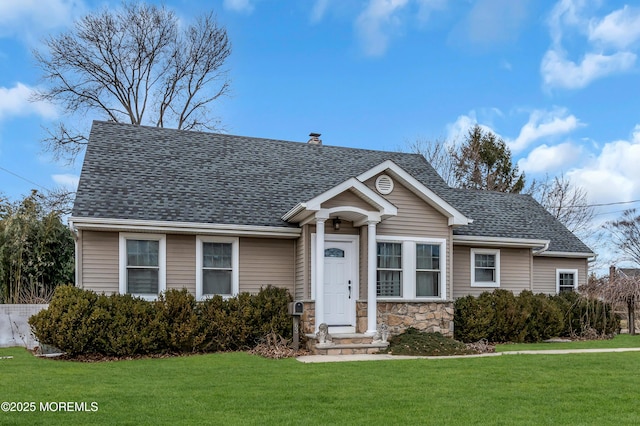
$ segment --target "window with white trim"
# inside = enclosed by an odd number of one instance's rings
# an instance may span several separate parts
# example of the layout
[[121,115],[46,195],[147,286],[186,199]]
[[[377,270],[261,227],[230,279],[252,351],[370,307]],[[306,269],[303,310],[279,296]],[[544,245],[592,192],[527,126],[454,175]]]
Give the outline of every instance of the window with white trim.
[[228,296],[232,296],[238,294],[239,269],[238,238],[198,236],[196,240],[197,245],[196,250],[196,298],[201,299],[211,297],[215,295]]
[[440,297],[440,245],[432,244],[416,244],[416,297]]
[[446,298],[446,261],[445,257],[446,249],[446,239],[440,239],[382,236],[377,237],[377,298],[401,298],[406,300],[419,299],[436,299],[440,300]]
[[162,234],[143,234],[119,233],[119,262],[120,266],[119,281],[119,293],[124,294],[129,294],[151,300],[157,299],[158,294],[166,290],[166,236]]
[[477,249],[471,248],[471,287],[500,287],[500,249]]
[[402,297],[402,244],[397,242],[378,242],[377,247],[377,297]]
[[572,292],[577,290],[578,284],[578,269],[556,269],[556,290],[558,294],[566,292]]

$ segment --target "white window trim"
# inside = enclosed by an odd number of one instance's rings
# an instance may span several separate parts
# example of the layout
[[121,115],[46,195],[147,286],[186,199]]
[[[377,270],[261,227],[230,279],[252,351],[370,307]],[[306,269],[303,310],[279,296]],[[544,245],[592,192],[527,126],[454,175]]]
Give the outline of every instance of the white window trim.
[[577,291],[578,285],[578,269],[556,269],[556,294],[560,294],[560,274],[563,273],[574,274],[574,291]]
[[208,236],[198,235],[196,238],[196,296],[197,300],[204,300],[215,295],[203,295],[203,288],[202,272],[203,264],[203,243],[228,243],[232,244],[232,294],[228,295],[221,295],[226,298],[236,296],[239,292],[239,237],[228,237]]
[[[407,262],[406,258],[408,257],[407,250],[409,243],[395,240],[383,240],[377,237],[376,244],[376,251],[378,243],[395,243],[401,245],[402,264],[400,270],[401,271],[400,278],[400,296],[381,296],[375,295],[379,299],[405,299],[405,295],[407,295],[407,281],[406,276],[410,266],[410,262]],[[376,278],[380,269],[377,265],[378,261],[378,257],[377,252],[376,253]],[[382,268],[382,270],[391,271],[395,271],[395,268]],[[376,294],[377,292],[377,281],[376,283]]]
[[146,300],[156,300],[159,294],[166,290],[166,234],[130,233],[121,232],[119,235],[119,294],[127,294],[127,253],[126,240],[152,240],[159,241],[158,290],[158,295],[154,296],[131,293],[132,296],[140,297]]
[[[471,278],[470,287],[500,288],[500,249],[487,249],[471,248],[470,251]],[[496,271],[495,276],[495,282],[490,282],[482,281],[478,282],[476,281],[475,272],[475,254],[486,254],[495,255],[496,262],[495,263],[495,267]]]
[[[447,300],[447,250],[446,239],[435,238],[403,237],[378,235],[375,242],[394,242],[402,244],[402,296],[396,297],[377,297],[377,300],[418,300],[422,301],[437,300]],[[416,296],[416,244],[440,245],[440,297],[424,296]]]

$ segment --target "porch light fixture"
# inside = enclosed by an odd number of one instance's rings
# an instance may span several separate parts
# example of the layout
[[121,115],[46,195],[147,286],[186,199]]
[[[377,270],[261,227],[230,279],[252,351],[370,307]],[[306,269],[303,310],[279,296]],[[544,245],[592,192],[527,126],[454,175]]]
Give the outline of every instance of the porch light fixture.
[[333,219],[333,226],[334,230],[338,231],[340,229],[341,219],[340,221],[339,217],[337,217]]

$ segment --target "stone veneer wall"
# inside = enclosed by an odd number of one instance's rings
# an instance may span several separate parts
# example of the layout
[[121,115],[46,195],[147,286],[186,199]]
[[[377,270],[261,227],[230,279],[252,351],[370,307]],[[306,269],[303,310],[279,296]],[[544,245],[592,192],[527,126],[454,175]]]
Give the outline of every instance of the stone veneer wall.
[[[377,302],[377,319],[378,326],[382,323],[386,323],[390,335],[398,335],[410,326],[426,332],[439,332],[448,337],[453,337],[454,323],[454,311],[453,302],[425,302],[417,301],[408,302],[404,301],[390,302]],[[301,317],[301,332],[305,334],[315,334],[315,301],[304,301],[304,313]],[[356,333],[365,333],[367,329],[367,302],[359,300],[356,304]]]
[[300,319],[300,330],[302,334],[315,334],[315,301],[303,301],[303,313]]
[[[384,302],[377,302],[377,319],[378,326],[384,322],[388,327],[389,335],[398,335],[408,328],[413,327],[421,331],[430,332],[439,332],[448,337],[453,337],[454,323],[454,311],[453,302],[408,302],[404,301]],[[359,333],[365,333],[367,326],[367,302],[357,302],[357,324],[356,331]]]

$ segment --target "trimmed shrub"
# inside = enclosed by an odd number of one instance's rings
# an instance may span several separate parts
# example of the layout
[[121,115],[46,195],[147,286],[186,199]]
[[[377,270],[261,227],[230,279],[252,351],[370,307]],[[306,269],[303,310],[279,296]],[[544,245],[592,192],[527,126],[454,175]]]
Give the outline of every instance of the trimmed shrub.
[[537,342],[561,335],[564,323],[561,309],[548,295],[542,294],[534,294],[528,290],[520,293],[519,297],[523,312],[527,315],[523,337],[523,342]]
[[609,305],[601,301],[587,299],[576,293],[564,293],[558,296],[551,296],[543,294],[534,294],[530,291],[523,291],[517,296],[506,290],[499,289],[492,292],[484,292],[478,297],[469,296],[458,299],[455,303],[454,330],[455,338],[464,342],[473,342],[483,339],[496,343],[509,342],[537,342],[559,336],[571,337],[608,335],[617,331],[619,324]]
[[35,336],[41,343],[55,346],[73,356],[81,354],[100,354],[110,356],[124,356],[166,353],[210,352],[248,349],[254,347],[260,339],[272,332],[287,337],[291,336],[291,318],[288,314],[287,305],[292,299],[287,290],[268,286],[255,295],[244,293],[228,300],[218,296],[200,303],[186,290],[167,290],[154,303],[128,295],[98,295],[90,291],[68,286],[57,288],[49,308],[31,317],[29,321]]
[[488,339],[490,329],[495,311],[491,305],[491,298],[490,293],[486,292],[477,297],[470,295],[457,299],[454,305],[454,330],[455,338],[464,342],[475,342],[484,339]]

